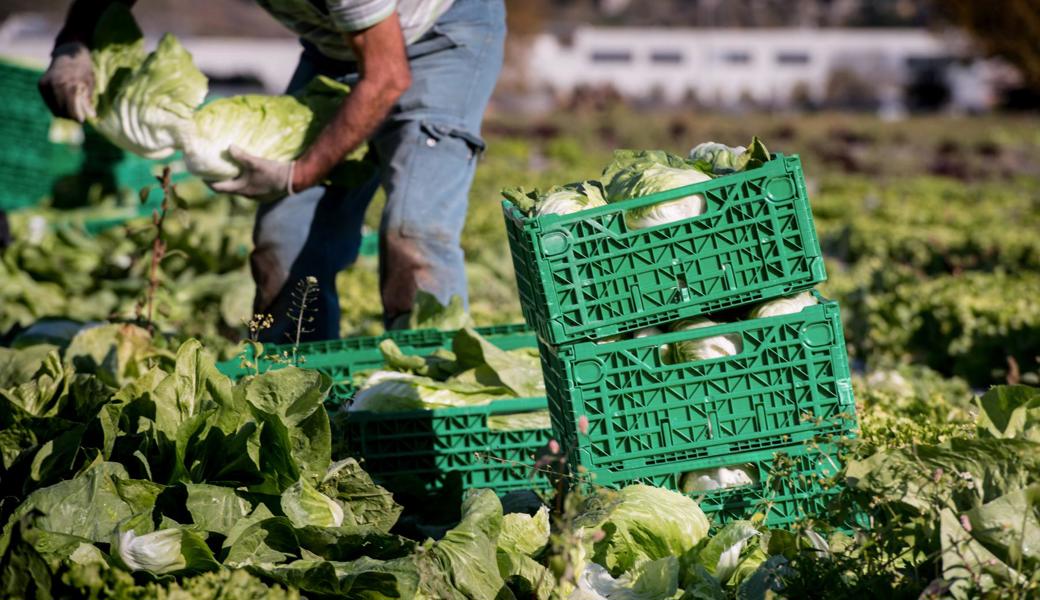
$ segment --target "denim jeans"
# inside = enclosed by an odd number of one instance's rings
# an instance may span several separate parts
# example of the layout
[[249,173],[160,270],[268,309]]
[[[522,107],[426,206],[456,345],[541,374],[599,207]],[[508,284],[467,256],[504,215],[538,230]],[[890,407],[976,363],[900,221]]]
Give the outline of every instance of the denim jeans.
[[[478,158],[485,146],[480,136],[480,122],[501,68],[505,30],[504,0],[457,0],[426,35],[407,47],[412,83],[368,143],[379,171],[367,183],[352,189],[323,185],[259,207],[253,234],[252,273],[257,287],[253,312],[271,314],[275,324],[261,333],[261,341],[279,343],[291,341],[294,290],[306,276],[317,277],[319,291],[308,316],[313,316],[301,341],[339,338],[339,305],[335,285],[336,274],[357,260],[365,211],[380,184],[388,197],[380,222],[379,273],[384,322],[389,329],[406,323],[417,289],[429,292],[446,304],[454,294],[468,299],[460,238],[467,210],[468,196]],[[288,90],[297,90],[319,74],[357,83],[357,65],[325,58],[304,42],[304,49]]]

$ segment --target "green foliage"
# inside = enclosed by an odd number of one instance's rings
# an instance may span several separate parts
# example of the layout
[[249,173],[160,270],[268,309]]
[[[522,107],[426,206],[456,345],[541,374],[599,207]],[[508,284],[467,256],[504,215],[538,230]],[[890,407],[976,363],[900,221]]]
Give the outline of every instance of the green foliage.
[[[503,185],[538,187],[596,178],[615,147],[661,148],[682,154],[695,139],[742,140],[760,131],[785,152],[801,153],[830,278],[821,291],[841,301],[850,351],[870,370],[854,380],[862,433],[853,444],[852,489],[832,510],[867,509],[874,526],[854,536],[758,530],[744,540],[728,578],[718,576],[719,558],[736,545],[706,537],[684,552],[641,539],[635,552],[659,557],[618,568],[631,533],[653,528],[652,515],[639,518],[640,527],[574,527],[589,519],[575,495],[561,499],[547,548],[535,550],[502,533],[528,521],[500,514],[491,498],[472,500],[450,543],[418,542],[387,533],[402,510],[352,461],[331,462],[325,414],[316,408],[323,384],[312,374],[266,375],[235,386],[213,373],[200,347],[179,342],[199,336],[208,350],[229,354],[252,314],[248,256],[254,206],[224,197],[203,197],[184,185],[166,222],[167,251],[155,310],[162,334],[142,345],[134,328],[104,327],[73,340],[76,327],[25,336],[22,350],[0,349],[0,474],[6,483],[0,561],[4,592],[73,597],[282,597],[341,595],[440,597],[473,596],[564,597],[583,580],[605,575],[620,598],[661,581],[688,597],[877,597],[1036,597],[1036,399],[1028,387],[1001,387],[975,401],[972,389],[1007,380],[1035,383],[1037,347],[1037,133],[1035,119],[997,118],[957,121],[957,177],[930,177],[952,124],[948,119],[915,118],[895,125],[830,114],[790,121],[785,116],[637,115],[613,109],[597,114],[559,114],[538,125],[554,133],[530,135],[523,120],[488,124],[490,146],[476,175],[463,242],[471,286],[471,316],[480,325],[521,321],[500,206]],[[52,315],[87,320],[132,319],[147,282],[147,247],[153,234],[143,218],[93,237],[85,234],[82,221],[123,209],[109,201],[76,213],[40,209],[11,215],[16,241],[0,258],[0,335]],[[344,334],[381,332],[376,261],[366,256],[338,277]],[[113,530],[141,537],[169,530],[180,537],[184,570],[157,577],[120,568]],[[438,370],[444,362],[395,354],[397,371]],[[188,553],[212,571],[188,574]],[[383,201],[376,199],[367,222],[376,226]],[[465,352],[490,365],[479,342]],[[455,575],[452,560],[473,564]]]
[[970,272],[962,275],[942,276],[921,281],[906,281],[865,296],[862,305],[865,314],[856,315],[849,322],[849,338],[856,341],[873,363],[889,360],[914,362],[928,366],[946,374],[959,376],[978,386],[1004,379],[1015,369],[1035,383],[1039,382],[1037,358],[1040,354],[1040,273],[1024,272],[1014,274]]

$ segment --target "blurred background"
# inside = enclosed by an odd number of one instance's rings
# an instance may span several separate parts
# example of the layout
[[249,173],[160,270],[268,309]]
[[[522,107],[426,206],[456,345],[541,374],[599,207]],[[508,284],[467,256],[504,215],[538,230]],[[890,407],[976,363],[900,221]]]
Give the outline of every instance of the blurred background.
[[[978,0],[657,0],[648,3],[624,0],[509,0],[510,39],[506,70],[496,100],[496,108],[536,113],[563,107],[595,106],[603,102],[624,101],[643,109],[678,107],[732,111],[837,109],[875,112],[884,118],[898,118],[908,112],[939,111],[966,113],[1037,108],[1040,57],[1036,42],[1040,7],[1034,0],[1007,0],[998,5]],[[213,93],[281,92],[293,69],[299,48],[285,30],[250,0],[159,0],[140,2],[134,10],[144,30],[154,38],[167,31],[180,36],[212,83]],[[7,0],[0,10],[0,54],[45,63],[68,3],[63,0]]]
[[[913,364],[981,386],[1003,381],[1040,381],[1040,82],[1040,7],[1036,0],[610,0],[508,0],[509,36],[506,65],[483,127],[488,147],[474,184],[463,242],[469,268],[472,313],[479,325],[522,320],[499,203],[504,186],[541,187],[597,177],[615,148],[663,149],[682,154],[703,140],[745,145],[756,134],[773,150],[802,156],[818,231],[828,260],[827,294],[841,301],[850,351],[859,368]],[[153,177],[161,166],[120,153],[88,130],[49,118],[34,88],[68,3],[51,0],[6,0],[0,8],[0,52],[5,96],[0,115],[0,206],[10,211],[10,239],[0,269],[0,342],[10,341],[44,318],[133,318],[148,279],[151,211],[160,198]],[[178,205],[164,224],[169,249],[159,290],[157,323],[177,336],[197,336],[231,356],[250,315],[252,288],[247,262],[254,205],[239,199],[211,196],[203,185],[182,176],[175,160],[169,163],[179,185]],[[177,34],[210,80],[210,94],[280,93],[294,68],[300,46],[272,19],[248,0],[142,0],[134,11],[151,41],[167,31]],[[381,326],[373,243],[367,255],[341,275],[342,335],[376,334]],[[381,202],[375,202],[367,218],[372,229],[378,224]]]

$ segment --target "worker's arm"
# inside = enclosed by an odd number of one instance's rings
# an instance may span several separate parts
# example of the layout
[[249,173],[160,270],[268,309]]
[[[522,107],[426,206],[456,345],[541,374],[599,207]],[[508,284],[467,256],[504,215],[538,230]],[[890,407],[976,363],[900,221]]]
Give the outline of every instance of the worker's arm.
[[41,95],[54,116],[69,118],[81,122],[95,115],[92,101],[94,81],[90,50],[94,30],[98,20],[107,6],[117,1],[131,6],[135,0],[75,0],[71,5],[64,24],[55,41],[50,65],[38,84]]
[[92,37],[98,21],[108,6],[115,3],[119,3],[129,6],[135,5],[135,0],[74,0],[70,7],[63,26],[55,40],[55,49],[63,44],[78,42],[89,48],[91,47]]
[[410,86],[411,78],[404,41],[397,14],[395,12],[373,27],[347,35],[348,39],[359,62],[361,79],[345,100],[333,118],[310,147],[296,162],[293,180],[293,189],[302,190],[319,183],[335,165],[367,139],[383,121],[394,104]]
[[319,184],[342,159],[368,138],[383,121],[396,101],[409,88],[411,77],[403,37],[396,11],[387,18],[369,28],[346,34],[360,67],[360,80],[344,101],[334,116],[303,155],[293,163],[283,163],[252,156],[233,146],[229,152],[242,168],[242,173],[237,179],[211,184],[216,191],[245,195],[261,200],[277,199],[295,191],[300,191]]

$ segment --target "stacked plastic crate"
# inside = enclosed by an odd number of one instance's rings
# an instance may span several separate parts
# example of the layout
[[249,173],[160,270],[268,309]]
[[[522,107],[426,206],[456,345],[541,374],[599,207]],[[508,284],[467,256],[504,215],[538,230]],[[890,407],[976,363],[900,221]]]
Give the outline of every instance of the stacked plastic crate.
[[[44,71],[27,65],[0,60],[0,87],[5,93],[4,103],[0,103],[0,138],[5,142],[0,149],[0,209],[12,210],[36,205],[41,200],[51,195],[56,183],[64,177],[77,176],[83,190],[89,184],[100,184],[108,189],[127,188],[135,191],[146,186],[153,186],[148,206],[141,208],[135,195],[125,214],[111,223],[116,224],[141,214],[149,214],[152,206],[161,202],[161,192],[157,189],[155,176],[161,172],[163,165],[130,154],[112,145],[88,125],[76,136],[69,136],[66,131],[61,137],[82,138],[55,141],[51,131],[55,121],[38,92],[38,82]],[[175,182],[187,179],[187,174],[176,159],[161,161],[173,167]],[[66,121],[67,128],[78,132],[79,125]],[[107,223],[97,223],[92,229],[104,228]]]
[[0,139],[5,140],[0,150],[0,209],[9,210],[33,204],[40,198],[48,194],[54,179],[51,168],[55,146],[48,140],[52,117],[40,98],[36,84],[42,72],[17,64],[0,61],[0,89],[4,90],[5,100],[0,105]]
[[[344,451],[364,461],[364,467],[376,480],[394,491],[422,489],[434,493],[454,486],[460,489],[490,488],[501,494],[520,489],[544,489],[549,487],[548,477],[532,468],[538,455],[553,436],[549,426],[536,425],[548,408],[546,397],[501,400],[478,406],[399,412],[350,412],[345,420]],[[385,360],[378,346],[384,339],[393,339],[399,348],[407,354],[428,354],[439,348],[450,348],[455,332],[428,329],[397,331],[378,336],[264,347],[264,354],[275,360],[246,356],[251,366],[245,366],[240,358],[218,364],[219,371],[234,378],[284,367],[290,362],[284,357],[295,356],[300,367],[322,371],[334,381],[326,405],[333,412],[356,393],[355,377],[361,373],[382,368]],[[477,333],[502,350],[536,347],[537,337],[523,324],[477,328]],[[509,426],[516,415],[534,416],[534,419],[520,419],[524,427]]]
[[[840,439],[853,435],[855,416],[848,363],[838,306],[817,296],[819,303],[792,314],[748,320],[748,311],[759,303],[810,289],[827,278],[798,157],[777,154],[759,168],[670,191],[565,215],[528,216],[506,200],[503,207],[525,319],[538,333],[554,434],[565,449],[573,477],[580,482],[615,487],[639,481],[691,493],[717,522],[763,514],[768,525],[785,525],[822,513],[839,487],[834,480],[841,469]],[[700,216],[642,229],[627,227],[626,211],[691,195],[702,195],[706,208]],[[675,362],[666,350],[676,345],[723,335],[738,349],[734,354],[687,362]],[[645,336],[639,330],[708,315],[717,325]]]

